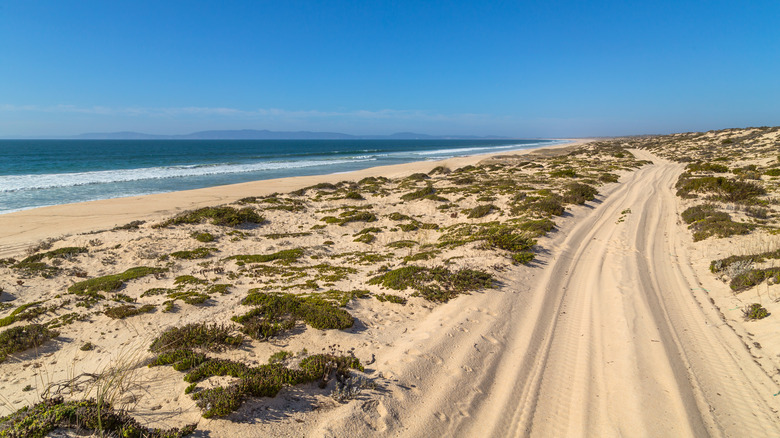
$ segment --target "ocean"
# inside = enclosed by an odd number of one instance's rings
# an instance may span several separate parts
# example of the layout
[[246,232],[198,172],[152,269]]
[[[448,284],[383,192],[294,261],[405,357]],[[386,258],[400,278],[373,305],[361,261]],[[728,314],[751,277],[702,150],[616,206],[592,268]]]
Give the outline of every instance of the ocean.
[[112,198],[168,192],[284,177],[339,173],[378,166],[522,149],[529,149],[560,143],[554,140],[0,140],[0,214],[37,207]]

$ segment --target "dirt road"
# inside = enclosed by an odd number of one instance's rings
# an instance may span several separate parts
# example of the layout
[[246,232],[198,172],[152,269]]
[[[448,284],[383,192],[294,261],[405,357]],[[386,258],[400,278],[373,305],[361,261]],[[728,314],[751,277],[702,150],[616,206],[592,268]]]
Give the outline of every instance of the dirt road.
[[588,212],[576,215],[576,223],[557,236],[549,253],[542,256],[543,269],[508,283],[499,291],[469,296],[437,309],[423,325],[397,342],[396,353],[377,363],[377,370],[399,383],[377,401],[367,402],[350,415],[326,416],[316,433],[327,436],[364,435],[375,433],[392,436],[528,436],[551,437],[576,436],[677,436],[780,436],[778,387],[755,362],[733,330],[722,322],[717,309],[704,296],[697,276],[683,248],[688,236],[679,221],[673,186],[683,167],[637,151],[641,158],[656,161],[632,174]]

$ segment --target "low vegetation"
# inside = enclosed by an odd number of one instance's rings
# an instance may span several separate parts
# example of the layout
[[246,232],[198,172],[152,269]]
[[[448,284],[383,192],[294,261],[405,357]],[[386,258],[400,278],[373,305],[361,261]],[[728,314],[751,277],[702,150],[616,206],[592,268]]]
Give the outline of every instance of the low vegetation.
[[196,425],[189,425],[178,429],[174,428],[165,430],[147,428],[123,411],[117,411],[110,404],[100,403],[93,399],[77,401],[66,401],[61,397],[54,397],[40,402],[32,406],[22,408],[8,416],[0,418],[0,437],[17,437],[42,438],[47,436],[56,429],[69,429],[81,432],[86,431],[102,436],[120,436],[124,438],[178,438],[190,435],[194,432]]
[[166,271],[166,268],[142,267],[131,268],[120,274],[109,275],[78,282],[68,288],[68,292],[78,295],[95,295],[99,292],[111,292],[119,290],[124,286],[125,282],[143,277],[149,275],[162,273]]
[[743,315],[746,320],[757,320],[762,319],[770,315],[766,308],[765,308],[760,304],[754,303],[746,306],[743,310]]
[[295,249],[283,250],[270,254],[248,255],[236,255],[225,258],[224,260],[235,260],[238,264],[255,263],[264,263],[274,261],[279,261],[285,263],[290,263],[296,261],[302,257],[304,253],[303,248],[297,248]]
[[149,349],[153,352],[163,352],[172,350],[187,349],[199,349],[211,351],[221,351],[227,348],[234,348],[240,346],[243,342],[243,337],[238,334],[234,334],[234,330],[227,326],[215,324],[201,323],[193,323],[180,327],[172,327],[165,331],[153,341]]
[[302,321],[313,328],[322,330],[329,329],[345,329],[353,326],[354,319],[348,312],[333,305],[329,301],[316,296],[300,297],[288,294],[262,292],[253,288],[241,304],[255,306],[252,310],[242,315],[233,317],[233,321],[243,325],[243,332],[256,339],[266,340],[294,327],[297,321]]
[[464,269],[454,272],[442,267],[430,268],[418,266],[407,266],[383,273],[370,279],[368,283],[396,290],[414,289],[416,294],[430,301],[439,302],[446,302],[461,293],[480,290],[494,286],[494,279],[490,274],[476,270]]
[[740,223],[733,221],[728,213],[720,211],[714,206],[710,204],[704,204],[691,207],[682,212],[681,216],[693,232],[693,237],[694,241],[698,241],[706,239],[713,236],[722,237],[729,237],[735,235],[742,235],[747,234],[756,227],[751,224]]
[[[201,410],[204,418],[224,417],[237,410],[248,397],[275,397],[283,387],[318,381],[323,387],[334,377],[341,379],[348,377],[351,369],[364,370],[357,358],[349,356],[338,356],[327,354],[320,354],[307,357],[301,361],[297,369],[285,367],[279,363],[273,363],[252,367],[236,361],[210,358],[204,355],[199,355],[189,350],[178,350],[166,355],[164,359],[159,358],[151,365],[162,365],[171,364],[177,371],[187,371],[183,380],[192,384],[188,389],[193,399]],[[236,380],[225,386],[218,386],[202,389],[197,388],[198,383],[214,376],[230,376]]]
[[108,316],[113,319],[123,319],[134,316],[146,313],[149,313],[155,310],[156,306],[151,304],[147,304],[139,307],[132,305],[127,304],[114,307],[110,307],[103,312]]
[[0,332],[0,364],[6,360],[8,355],[18,353],[34,348],[38,348],[51,339],[59,336],[59,332],[51,330],[40,324],[31,324],[27,325],[14,327]]
[[247,224],[262,224],[266,220],[254,211],[256,210],[249,207],[238,209],[231,207],[206,207],[199,209],[185,212],[154,226],[156,228],[186,224],[197,224],[207,220],[212,224],[220,226],[236,227]]

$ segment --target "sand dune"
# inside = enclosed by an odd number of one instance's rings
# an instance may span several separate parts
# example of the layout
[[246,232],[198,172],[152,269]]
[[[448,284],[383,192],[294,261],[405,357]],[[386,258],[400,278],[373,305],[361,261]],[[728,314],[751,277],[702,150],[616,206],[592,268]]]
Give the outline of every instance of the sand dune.
[[589,211],[585,207],[574,213],[578,219],[569,232],[558,234],[540,275],[516,278],[497,293],[464,297],[455,305],[440,308],[396,350],[398,359],[385,365],[397,372],[400,381],[415,382],[409,390],[398,390],[370,406],[369,414],[350,418],[338,417],[320,426],[323,436],[365,436],[376,430],[388,436],[779,436],[777,386],[758,365],[733,330],[719,319],[716,308],[696,292],[701,285],[683,246],[687,236],[679,223],[677,201],[672,188],[684,166],[635,150],[637,156],[657,163],[637,171]]

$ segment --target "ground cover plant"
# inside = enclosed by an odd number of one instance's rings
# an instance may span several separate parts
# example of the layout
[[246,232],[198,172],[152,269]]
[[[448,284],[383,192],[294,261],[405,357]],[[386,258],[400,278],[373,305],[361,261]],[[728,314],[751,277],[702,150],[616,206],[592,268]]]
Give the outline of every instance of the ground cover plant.
[[748,234],[756,226],[752,225],[733,221],[731,217],[728,213],[718,210],[715,206],[706,204],[690,207],[681,213],[682,218],[693,232],[693,237],[694,241],[700,241],[712,236],[725,237]]
[[754,303],[747,306],[743,310],[743,315],[746,320],[757,320],[762,319],[770,315],[766,308],[757,303]]
[[[183,379],[192,384],[188,389],[193,399],[201,409],[204,418],[223,417],[229,415],[240,407],[248,397],[275,397],[284,386],[293,386],[318,381],[324,386],[334,375],[338,378],[348,377],[351,369],[364,370],[358,359],[350,356],[338,356],[327,354],[320,354],[307,357],[301,361],[298,368],[289,368],[277,363],[272,363],[255,367],[248,366],[243,363],[224,359],[215,359],[186,350],[178,350],[159,357],[149,366],[172,365],[177,371],[188,371]],[[230,384],[197,390],[197,383],[214,376],[229,376],[238,380]]]
[[494,283],[494,279],[490,274],[476,270],[464,269],[454,272],[442,267],[429,268],[418,266],[407,266],[383,273],[370,279],[368,284],[379,285],[391,289],[397,290],[414,289],[415,293],[430,301],[439,302],[446,302],[461,293],[479,290],[492,287]]
[[264,340],[277,335],[281,332],[292,329],[297,321],[302,321],[313,328],[322,330],[329,329],[346,329],[353,325],[354,319],[348,312],[333,305],[329,301],[316,296],[301,297],[288,294],[261,292],[253,288],[241,304],[255,306],[252,310],[242,315],[233,317],[233,321],[243,325],[243,332],[256,339]]
[[159,268],[140,266],[142,267],[131,268],[119,274],[115,274],[94,278],[76,283],[68,288],[68,292],[78,295],[84,295],[95,296],[99,292],[111,292],[119,290],[124,286],[125,282],[146,276],[165,272],[166,268]]
[[31,324],[27,325],[10,328],[0,332],[0,363],[6,360],[8,355],[25,351],[30,349],[39,347],[51,339],[59,336],[59,331],[51,330],[40,324]]
[[261,224],[266,220],[251,208],[247,207],[239,209],[227,206],[225,207],[207,207],[183,213],[154,226],[158,228],[175,225],[190,224],[197,224],[207,220],[213,225],[235,227],[245,224]]
[[178,438],[190,435],[194,432],[196,425],[189,425],[179,429],[174,428],[165,430],[148,428],[144,426],[125,412],[115,410],[113,406],[99,403],[93,399],[77,401],[66,401],[61,397],[54,397],[42,401],[30,407],[24,407],[6,417],[0,417],[0,437],[18,437],[43,438],[56,429],[70,429],[79,432],[87,431],[104,436],[119,436],[129,438]]

